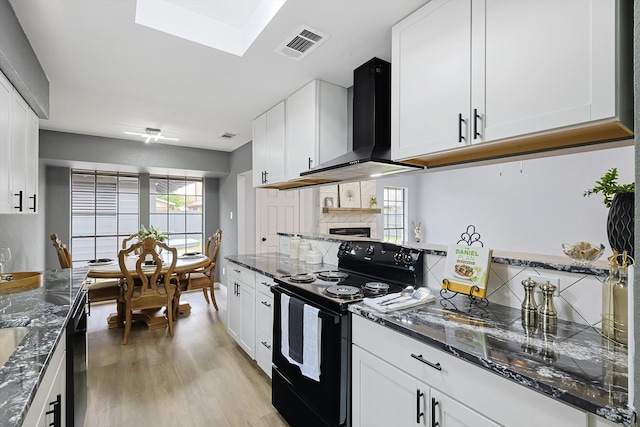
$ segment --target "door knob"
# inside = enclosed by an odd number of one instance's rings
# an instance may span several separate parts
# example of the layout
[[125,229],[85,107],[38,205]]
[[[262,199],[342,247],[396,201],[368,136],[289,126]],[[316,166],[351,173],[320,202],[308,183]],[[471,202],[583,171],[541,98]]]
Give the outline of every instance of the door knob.
[[265,242],[267,240],[264,236],[261,240],[263,241],[261,242]]

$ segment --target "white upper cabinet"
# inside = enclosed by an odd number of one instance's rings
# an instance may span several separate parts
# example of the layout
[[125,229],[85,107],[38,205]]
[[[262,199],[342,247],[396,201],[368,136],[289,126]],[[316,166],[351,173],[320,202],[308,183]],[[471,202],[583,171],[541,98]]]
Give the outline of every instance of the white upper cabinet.
[[301,173],[339,156],[347,152],[347,89],[316,79],[306,85],[287,98],[286,103],[286,138],[284,154],[285,164],[285,181],[299,178]]
[[[392,28],[392,155],[394,159],[414,158],[475,144],[490,142],[507,143],[527,137],[547,134],[540,148],[532,143],[520,149],[524,152],[597,141],[597,136],[583,134],[571,140],[550,142],[549,131],[556,135],[573,128],[615,123],[608,138],[621,138],[630,135],[630,104],[624,95],[630,73],[626,57],[632,32],[618,37],[624,26],[616,15],[617,2],[613,0],[565,0],[561,2],[480,0],[454,0],[433,0]],[[493,156],[520,154],[513,145],[505,151],[497,150]]]
[[285,101],[281,102],[257,118],[253,122],[253,141],[252,145],[253,163],[253,183],[255,187],[279,183],[284,180],[284,170],[283,157],[285,142]]
[[463,145],[467,137],[467,124],[460,121],[467,119],[470,100],[471,70],[471,0],[433,0],[393,28],[392,77],[392,157],[403,158],[424,153],[452,148]]
[[35,213],[37,209],[38,177],[38,134],[39,124],[37,116],[5,77],[0,73],[0,148],[3,153],[0,160],[0,213]]

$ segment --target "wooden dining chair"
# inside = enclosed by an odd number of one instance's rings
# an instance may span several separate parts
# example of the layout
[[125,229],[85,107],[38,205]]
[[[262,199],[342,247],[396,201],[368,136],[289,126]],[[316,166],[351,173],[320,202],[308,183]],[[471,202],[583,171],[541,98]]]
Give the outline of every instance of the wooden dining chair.
[[65,244],[61,242],[57,234],[53,233],[50,237],[53,243],[53,245],[56,250],[58,258],[60,265],[60,267],[64,269],[68,268],[72,268],[72,258],[70,252]]
[[[143,240],[133,244],[127,248],[119,251],[118,259],[123,278],[123,290],[118,302],[118,314],[120,319],[124,318],[125,325],[123,344],[127,344],[131,330],[131,325],[133,317],[133,311],[166,307],[165,315],[167,319],[170,337],[174,332],[172,303],[177,290],[171,279],[177,260],[177,250],[162,242],[158,242],[152,237],[148,237]],[[136,260],[134,268],[128,268],[126,261],[127,257],[139,250],[139,256]],[[161,248],[169,254],[170,259],[164,263],[156,248]],[[154,265],[147,265],[146,259],[148,255],[153,259]],[[169,268],[165,268],[167,262]]]
[[209,304],[209,298],[208,294],[210,292],[211,300],[216,311],[218,307],[214,292],[215,274],[216,265],[222,237],[222,230],[218,229],[213,236],[209,237],[206,244],[206,254],[210,261],[206,266],[197,269],[193,271],[182,274],[179,279],[179,292],[193,290],[202,289],[207,304]]
[[[120,292],[119,287],[119,280],[92,279],[87,285],[89,304],[93,303],[107,301],[117,301]],[[53,233],[50,237],[57,252],[60,267],[64,269],[73,267],[72,262],[72,256],[67,246],[61,242],[57,234]]]

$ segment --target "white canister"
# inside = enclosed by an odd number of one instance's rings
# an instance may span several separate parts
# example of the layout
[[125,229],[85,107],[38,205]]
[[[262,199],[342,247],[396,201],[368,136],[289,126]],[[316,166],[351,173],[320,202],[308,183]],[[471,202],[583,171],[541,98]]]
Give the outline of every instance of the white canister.
[[294,236],[290,238],[290,259],[298,259],[299,253],[300,237],[298,236]]
[[311,250],[311,246],[310,243],[303,239],[300,243],[298,253],[298,257],[300,262],[306,262],[306,256],[309,250]]
[[318,250],[313,250],[313,249],[309,251],[308,251],[306,255],[306,263],[309,264],[322,264],[323,260],[323,256],[322,255]]

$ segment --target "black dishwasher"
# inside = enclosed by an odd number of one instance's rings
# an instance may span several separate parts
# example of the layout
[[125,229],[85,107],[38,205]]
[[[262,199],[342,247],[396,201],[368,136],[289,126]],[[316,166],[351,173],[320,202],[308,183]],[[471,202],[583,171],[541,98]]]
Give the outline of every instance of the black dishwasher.
[[87,314],[86,309],[88,300],[86,291],[82,291],[81,298],[77,299],[76,304],[73,308],[71,317],[67,326],[66,373],[66,423],[67,427],[83,427],[87,405]]

